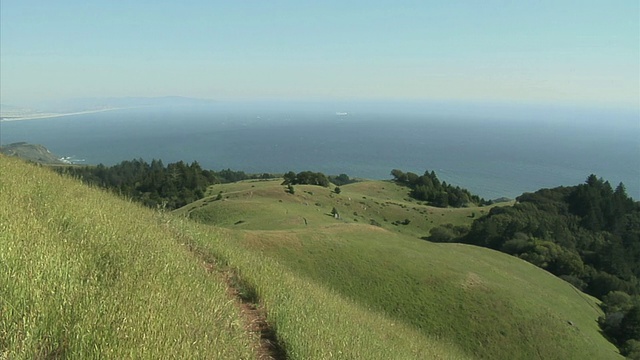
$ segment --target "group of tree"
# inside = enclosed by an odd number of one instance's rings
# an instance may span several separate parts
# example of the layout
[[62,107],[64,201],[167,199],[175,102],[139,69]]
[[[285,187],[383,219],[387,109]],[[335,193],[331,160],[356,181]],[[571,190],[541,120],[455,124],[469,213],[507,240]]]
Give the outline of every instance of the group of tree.
[[620,349],[622,354],[631,359],[640,359],[640,295],[634,295],[632,296],[622,291],[613,291],[603,297],[601,305],[606,316],[600,317],[598,321],[602,330]]
[[351,179],[347,174],[341,174],[337,176],[330,175],[328,178],[330,182],[337,186],[341,186],[346,185],[359,181],[355,179]]
[[[636,296],[640,294],[640,202],[636,202],[627,195],[623,183],[614,188],[608,182],[591,174],[585,183],[577,186],[540,190],[534,193],[526,193],[518,197],[515,205],[506,207],[496,207],[490,210],[489,214],[474,221],[470,228],[447,226],[432,229],[429,240],[467,243],[495,249],[521,258],[566,280],[578,288],[603,300],[621,294]],[[626,352],[640,350],[640,323],[640,308],[636,300],[635,305],[608,311],[601,324],[605,333]]]
[[476,195],[472,194],[466,189],[451,185],[439,180],[434,171],[425,171],[424,175],[420,176],[411,172],[406,173],[397,169],[390,171],[394,181],[398,184],[409,187],[411,190],[409,194],[412,198],[429,203],[430,205],[438,207],[460,207],[472,205],[486,205],[488,202]]
[[325,174],[318,172],[304,171],[297,174],[292,171],[287,172],[289,173],[284,174],[284,178],[283,185],[313,185],[325,187],[330,187],[330,182],[328,178]]
[[233,182],[253,178],[271,178],[271,174],[249,175],[241,171],[226,170],[218,171],[205,170],[196,162],[188,164],[181,161],[164,166],[161,160],[153,160],[150,164],[141,159],[125,161],[113,166],[106,166],[101,164],[96,166],[74,166],[55,168],[59,172],[76,177],[87,183],[109,189],[150,207],[156,207],[160,206],[170,209],[178,208],[203,197],[208,186],[213,184]]

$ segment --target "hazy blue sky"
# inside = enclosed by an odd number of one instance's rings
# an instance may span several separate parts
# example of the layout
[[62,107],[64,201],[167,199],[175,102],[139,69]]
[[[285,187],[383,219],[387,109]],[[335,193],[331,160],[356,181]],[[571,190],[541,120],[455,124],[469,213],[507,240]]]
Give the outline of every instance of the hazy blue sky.
[[0,96],[3,104],[22,104],[44,99],[72,97],[139,96],[175,95],[219,99],[446,99],[568,103],[639,108],[640,14],[639,0],[461,1],[241,1],[139,1],[1,0]]

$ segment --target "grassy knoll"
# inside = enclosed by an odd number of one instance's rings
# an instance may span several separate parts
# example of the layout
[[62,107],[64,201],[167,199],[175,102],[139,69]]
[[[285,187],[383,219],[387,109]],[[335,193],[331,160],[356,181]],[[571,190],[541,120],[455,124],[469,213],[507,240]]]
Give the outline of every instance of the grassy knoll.
[[435,244],[412,239],[370,226],[350,225],[336,225],[317,231],[245,231],[242,243],[287,265],[297,273],[302,274],[368,307],[412,326],[424,334],[454,343],[473,357],[497,359],[532,358],[552,359],[586,358],[590,355],[603,359],[616,358],[616,349],[600,335],[596,319],[601,314],[596,300],[579,292],[563,281],[523,261],[494,251],[458,244]]
[[0,154],[8,156],[14,156],[33,162],[52,165],[65,165],[65,162],[61,161],[59,157],[53,154],[47,149],[44,146],[35,144],[30,144],[23,142],[9,144],[4,146],[0,146]]
[[213,279],[196,259],[175,239],[170,231],[159,222],[158,214],[99,190],[89,188],[76,181],[65,179],[45,169],[25,164],[19,160],[0,156],[0,291],[0,359],[99,358],[121,359],[126,358],[253,358],[252,340],[245,331],[237,311],[227,295],[224,283]]
[[372,311],[370,307],[308,278],[255,250],[244,247],[235,231],[220,229],[175,219],[175,225],[182,228],[181,233],[188,234],[190,240],[201,251],[214,257],[216,262],[221,262],[234,269],[258,297],[267,310],[267,318],[277,330],[278,337],[287,351],[288,359],[465,359],[473,357],[463,353],[451,340],[427,335],[407,324],[379,311]]
[[[331,190],[312,186],[295,186],[295,194],[287,194],[277,181],[255,181],[213,186],[211,196],[178,211],[200,221],[234,229],[229,234],[250,251],[267,255],[315,283],[319,283],[375,312],[410,326],[429,338],[435,338],[464,350],[470,357],[511,359],[518,358],[619,358],[616,348],[601,336],[596,320],[601,314],[596,300],[577,291],[567,283],[521,260],[486,249],[457,244],[433,244],[415,238],[425,235],[431,227],[444,223],[464,224],[470,222],[472,214],[481,215],[487,208],[440,209],[429,207],[407,200],[406,190],[388,182],[365,182],[343,186],[341,194],[333,194]],[[329,216],[332,206],[341,211],[342,219],[336,220]],[[410,220],[410,225],[393,225],[391,221],[406,219]],[[365,219],[373,219],[379,223],[373,227]],[[214,200],[222,190],[221,200]]]
[[[285,187],[280,185],[282,180],[271,180],[267,181],[252,180],[211,186],[206,197],[175,212],[179,214],[188,214],[191,218],[204,223],[237,229],[260,230],[299,229],[319,227],[332,223],[349,223],[372,224],[396,232],[417,237],[427,236],[432,227],[442,224],[451,223],[455,225],[470,224],[472,217],[486,213],[491,207],[455,208],[438,208],[427,206],[408,197],[408,189],[386,181],[368,181],[341,186],[341,194],[334,193],[332,189],[306,185],[296,185],[294,194],[285,193]],[[337,220],[331,217],[331,211],[334,207],[339,211],[341,219]],[[409,225],[402,225],[408,219]],[[221,199],[215,200],[220,193]]]

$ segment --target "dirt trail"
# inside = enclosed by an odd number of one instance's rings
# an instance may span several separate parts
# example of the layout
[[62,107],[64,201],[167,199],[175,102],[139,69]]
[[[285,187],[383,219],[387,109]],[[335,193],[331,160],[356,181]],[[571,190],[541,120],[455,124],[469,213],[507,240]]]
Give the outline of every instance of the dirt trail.
[[226,285],[227,293],[244,320],[245,329],[252,339],[258,339],[253,345],[257,360],[284,360],[288,358],[285,347],[279,341],[274,327],[267,321],[265,309],[261,304],[257,293],[253,287],[241,278],[235,269],[219,262],[214,254],[198,246],[193,239],[170,225],[170,221],[163,221],[164,224],[186,248],[191,254],[201,261],[203,266],[209,274]]
[[201,260],[207,272],[223,281],[227,286],[227,293],[242,316],[246,331],[252,335],[251,337],[259,340],[254,346],[257,360],[287,360],[287,355],[286,350],[278,340],[277,334],[273,326],[267,321],[266,312],[253,288],[248,284],[242,280],[234,270],[216,263],[209,255],[204,253],[196,247],[189,245],[189,250]]

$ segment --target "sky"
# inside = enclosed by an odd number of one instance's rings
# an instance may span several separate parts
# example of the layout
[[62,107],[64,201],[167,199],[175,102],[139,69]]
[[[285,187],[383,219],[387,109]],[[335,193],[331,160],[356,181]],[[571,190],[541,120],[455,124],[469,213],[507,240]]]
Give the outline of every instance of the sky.
[[320,99],[343,100],[362,99],[492,101],[514,103],[547,103],[640,109],[640,5],[638,0],[440,1],[240,1],[186,0],[182,1],[2,0],[0,4],[0,99],[3,104],[24,105],[39,101],[64,98],[145,96],[182,96],[223,100],[280,99]]

